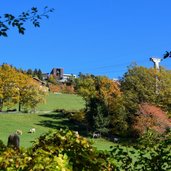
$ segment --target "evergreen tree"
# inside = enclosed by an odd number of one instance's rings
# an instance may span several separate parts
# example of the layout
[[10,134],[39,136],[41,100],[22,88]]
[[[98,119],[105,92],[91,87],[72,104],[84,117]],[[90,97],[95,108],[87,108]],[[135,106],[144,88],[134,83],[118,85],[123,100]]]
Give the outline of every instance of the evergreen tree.
[[33,76],[36,77],[38,77],[38,70],[36,68],[33,72]]
[[27,74],[32,76],[33,74],[33,73],[32,69],[28,69],[27,72]]
[[37,77],[41,80],[43,80],[42,72],[41,69],[38,69],[37,73]]

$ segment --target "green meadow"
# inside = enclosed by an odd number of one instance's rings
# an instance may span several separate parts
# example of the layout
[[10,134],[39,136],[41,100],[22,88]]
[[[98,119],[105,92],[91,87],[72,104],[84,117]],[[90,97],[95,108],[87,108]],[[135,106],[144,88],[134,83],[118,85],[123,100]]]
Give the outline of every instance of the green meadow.
[[64,109],[68,110],[73,109],[78,110],[82,108],[84,108],[85,102],[84,104],[84,100],[80,96],[72,94],[49,94],[46,99],[46,103],[44,104],[42,104],[38,106],[38,110],[43,111],[52,111],[56,109]]
[[[60,113],[58,113],[52,112],[56,109],[77,110],[84,108],[85,103],[84,102],[84,101],[80,96],[68,94],[49,94],[46,99],[46,103],[38,106],[37,111],[36,113],[17,113],[19,112],[13,113],[1,112],[0,115],[0,138],[6,145],[7,143],[8,135],[15,132],[17,129],[22,130],[23,134],[20,137],[20,146],[26,148],[31,146],[33,141],[41,135],[51,129],[59,129],[64,128],[62,129],[68,128],[72,130],[76,130],[80,132],[82,131],[80,127],[77,125],[72,124],[72,123]],[[100,150],[109,150],[110,146],[114,144],[113,143],[101,138],[99,139],[93,139],[94,145],[95,146]],[[28,133],[30,128],[35,128],[37,132],[30,134],[32,133]]]

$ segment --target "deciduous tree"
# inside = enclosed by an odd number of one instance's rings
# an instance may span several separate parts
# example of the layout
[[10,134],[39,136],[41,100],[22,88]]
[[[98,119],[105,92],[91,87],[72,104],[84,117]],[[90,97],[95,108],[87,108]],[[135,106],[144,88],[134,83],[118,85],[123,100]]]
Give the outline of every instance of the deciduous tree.
[[[166,109],[169,110],[171,109],[171,79],[171,72],[163,68],[161,68],[160,72],[155,69],[151,68],[149,69],[141,66],[133,65],[129,67],[127,72],[126,72],[121,80],[121,90],[123,93],[124,101],[124,105],[129,116],[129,121],[131,122],[132,121],[131,117],[133,117],[137,110],[139,104],[147,102],[147,103],[156,104],[157,106],[161,106]],[[157,87],[158,91],[155,91]]]
[[45,88],[33,80],[32,77],[28,76],[28,75],[16,70],[15,68],[7,64],[3,64],[0,68],[0,109],[1,111],[3,107],[7,107],[5,108],[9,109],[13,107],[18,103],[19,103],[19,111],[21,106],[28,109],[36,109],[34,108],[38,105],[37,104],[44,101],[44,96],[47,92],[47,88]]
[[139,109],[136,116],[134,121],[133,128],[138,135],[141,136],[147,132],[149,130],[155,131],[156,133],[160,135],[167,131],[167,129],[171,128],[171,124],[166,113],[160,108],[150,104],[146,103],[143,103],[139,105]]
[[99,130],[102,132],[106,133],[109,127],[110,113],[111,115],[110,107],[112,104],[113,100],[121,95],[121,93],[117,83],[110,79],[106,77],[101,76],[85,75],[81,75],[81,76],[77,81],[77,89],[79,94],[82,95],[86,102],[86,118],[89,128]]
[[12,107],[18,102],[19,98],[18,80],[19,80],[18,74],[15,68],[11,67],[10,65],[4,64],[0,67],[0,91],[1,107],[1,111],[3,107],[4,106],[8,108],[10,108]]
[[20,92],[20,104],[23,110],[29,112],[27,111],[32,111],[34,112],[36,108],[39,103],[43,103],[45,102],[45,98],[44,98],[47,93],[47,88],[42,86],[35,82],[34,81],[32,78],[27,78],[26,83],[22,88]]

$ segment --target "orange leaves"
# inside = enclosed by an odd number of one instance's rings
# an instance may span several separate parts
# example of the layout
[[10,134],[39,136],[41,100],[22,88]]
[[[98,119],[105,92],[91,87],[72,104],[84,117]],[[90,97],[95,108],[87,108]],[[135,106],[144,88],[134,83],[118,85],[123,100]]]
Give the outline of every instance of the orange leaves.
[[140,135],[144,134],[148,129],[150,129],[160,134],[164,133],[165,132],[167,128],[171,127],[171,123],[168,118],[166,114],[161,108],[157,107],[154,105],[146,103],[143,103],[139,105],[139,108],[138,115],[135,119],[134,126],[133,124],[133,129]]
[[118,84],[118,83],[106,77],[102,77],[100,80],[100,91],[101,93],[104,97],[109,96],[116,96],[121,94]]

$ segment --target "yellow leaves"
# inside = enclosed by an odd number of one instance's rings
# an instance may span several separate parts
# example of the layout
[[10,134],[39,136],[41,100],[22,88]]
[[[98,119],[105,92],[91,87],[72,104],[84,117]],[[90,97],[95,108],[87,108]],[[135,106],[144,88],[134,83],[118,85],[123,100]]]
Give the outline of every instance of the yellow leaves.
[[77,80],[77,84],[78,88],[77,86],[78,90],[78,93],[82,95],[80,96],[83,96],[85,99],[90,98],[96,95],[95,79],[91,76],[88,75],[84,77]]
[[36,107],[38,103],[43,102],[44,102],[44,97],[47,92],[47,89],[43,87],[42,87],[29,76],[28,75],[16,70],[16,69],[10,66],[10,65],[5,64],[0,67],[0,93],[1,107],[2,109],[2,105],[3,105],[8,108],[10,108],[14,106],[19,102],[25,105],[25,107],[34,108]]
[[87,75],[83,77],[78,79],[77,81],[78,86],[78,90],[79,94],[80,94],[87,100],[94,97],[107,100],[111,98],[115,97],[121,94],[120,89],[118,83],[106,77],[99,76],[97,77],[89,75]]
[[13,106],[18,102],[19,98],[19,94],[18,79],[19,79],[18,75],[18,71],[14,68],[6,64],[5,64],[0,67],[0,97],[3,102],[4,105],[9,108]]
[[80,139],[77,138],[76,141],[76,143],[80,144],[78,143],[80,143]]
[[100,87],[101,93],[105,96],[114,96],[112,95],[116,96],[121,94],[118,84],[118,83],[112,80],[107,78],[108,77],[102,77],[100,81],[101,86]]
[[82,138],[81,145],[86,148],[87,147],[89,147],[89,143],[88,143],[86,138]]
[[54,161],[57,163],[56,168],[57,170],[62,171],[70,171],[70,169],[66,167],[68,165],[69,161],[69,160],[66,154],[62,155],[63,154],[59,154],[57,158],[57,156],[54,156]]

